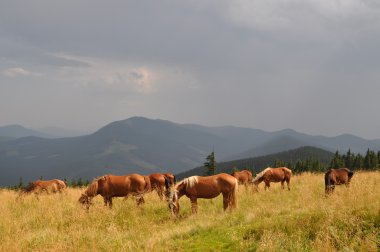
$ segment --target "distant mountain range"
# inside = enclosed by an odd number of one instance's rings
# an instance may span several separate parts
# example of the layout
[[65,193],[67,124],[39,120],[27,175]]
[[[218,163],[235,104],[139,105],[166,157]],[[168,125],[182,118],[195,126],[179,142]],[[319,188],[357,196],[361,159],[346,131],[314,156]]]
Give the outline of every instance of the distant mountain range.
[[[321,149],[314,147],[306,146],[295,149],[268,155],[251,158],[248,158],[230,161],[225,162],[217,163],[217,173],[227,173],[229,174],[233,172],[235,167],[238,170],[249,169],[255,174],[263,170],[268,167],[273,167],[276,160],[280,160],[286,162],[292,162],[294,163],[298,160],[304,161],[309,158],[313,158],[314,160],[318,160],[322,163],[327,163],[331,160],[334,155],[334,153]],[[199,167],[180,173],[176,176],[178,180],[191,176],[198,175],[204,175],[206,171],[205,167],[199,165]]]
[[44,138],[57,138],[70,137],[79,136],[87,133],[79,131],[73,130],[69,130],[61,128],[55,127],[49,127],[38,129],[32,129],[26,128],[20,125],[15,124],[13,125],[0,126],[0,141],[8,140],[18,138],[32,136]]
[[4,140],[8,140],[11,139],[24,137],[31,136],[46,138],[51,138],[52,136],[48,134],[42,133],[38,131],[26,128],[20,125],[8,125],[6,126],[1,126],[0,129],[0,138]]
[[26,137],[1,133],[4,129],[0,129],[0,185],[12,185],[17,183],[20,176],[26,181],[37,179],[41,176],[46,179],[55,177],[64,178],[78,178],[89,179],[106,173],[123,174],[135,172],[144,174],[167,171],[175,173],[180,173],[203,164],[207,155],[214,149],[218,162],[267,155],[304,146],[313,146],[330,151],[347,151],[350,147],[353,152],[364,152],[369,148],[376,151],[380,149],[380,140],[367,140],[350,135],[343,135],[335,137],[313,136],[300,133],[289,129],[275,132],[268,132],[261,130],[228,126],[224,127],[206,127],[198,125],[179,124],[163,120],[154,120],[141,117],[133,117],[126,120],[118,121],[109,124],[92,134],[76,137],[52,139],[29,131]]

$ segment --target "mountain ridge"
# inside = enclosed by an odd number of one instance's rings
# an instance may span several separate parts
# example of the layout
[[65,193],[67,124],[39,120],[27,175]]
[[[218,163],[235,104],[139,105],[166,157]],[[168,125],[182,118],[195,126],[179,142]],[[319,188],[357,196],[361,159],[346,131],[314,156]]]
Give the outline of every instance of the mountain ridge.
[[58,177],[91,179],[97,176],[109,173],[115,174],[165,172],[181,173],[203,164],[207,155],[214,149],[219,162],[242,158],[246,158],[275,153],[304,146],[313,146],[331,151],[347,151],[350,147],[352,152],[364,152],[369,148],[376,151],[380,149],[380,140],[367,140],[353,136],[321,137],[308,135],[291,130],[287,130],[276,132],[268,132],[258,129],[242,128],[231,126],[209,127],[193,124],[180,124],[165,120],[140,117],[134,117],[110,123],[91,134],[75,137],[51,139],[38,137],[25,137],[0,141],[0,185],[11,185],[17,183],[20,177],[29,180],[37,179],[41,176],[48,178]]

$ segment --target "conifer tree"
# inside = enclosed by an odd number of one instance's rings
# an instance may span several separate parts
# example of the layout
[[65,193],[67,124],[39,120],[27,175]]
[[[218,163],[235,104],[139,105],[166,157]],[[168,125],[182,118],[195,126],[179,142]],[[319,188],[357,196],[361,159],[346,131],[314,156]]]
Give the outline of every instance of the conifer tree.
[[216,166],[215,155],[214,151],[213,151],[207,156],[206,161],[204,164],[204,166],[206,169],[206,174],[209,176],[214,175],[216,170]]

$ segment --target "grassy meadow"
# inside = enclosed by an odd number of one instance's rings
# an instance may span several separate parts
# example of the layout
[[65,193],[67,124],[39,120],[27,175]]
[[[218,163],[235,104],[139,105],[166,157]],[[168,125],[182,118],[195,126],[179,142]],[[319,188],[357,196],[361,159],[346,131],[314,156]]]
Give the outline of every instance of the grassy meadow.
[[115,198],[113,209],[104,208],[101,196],[96,197],[88,214],[77,201],[83,189],[69,189],[67,193],[56,195],[28,196],[18,200],[16,191],[0,190],[0,251],[80,251],[84,250],[99,251],[316,251],[380,251],[380,172],[358,172],[354,175],[350,189],[343,186],[337,187],[334,194],[326,199],[324,195],[324,174],[303,174],[292,178],[290,191],[281,191],[279,183],[271,183],[271,191],[264,191],[261,183],[259,193],[240,187],[239,192],[238,208],[232,212],[223,212],[221,196],[212,200],[198,200],[198,215],[191,215],[190,201],[185,197],[180,199],[181,206],[179,219],[172,218],[166,202],[160,201],[156,193],[148,193],[145,198],[146,204],[138,208],[132,199],[125,200]]

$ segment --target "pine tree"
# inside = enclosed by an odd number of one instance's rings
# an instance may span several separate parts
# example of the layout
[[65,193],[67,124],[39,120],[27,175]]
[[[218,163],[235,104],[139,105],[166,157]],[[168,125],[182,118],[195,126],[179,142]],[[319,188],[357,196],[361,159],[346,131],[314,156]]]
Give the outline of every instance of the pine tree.
[[207,160],[204,164],[204,166],[206,169],[206,174],[209,176],[214,175],[216,170],[216,166],[215,155],[214,151],[212,151],[211,154],[208,155],[206,159]]
[[19,183],[17,187],[19,189],[23,188],[24,186],[23,182],[23,178],[21,176],[19,179]]
[[369,149],[368,147],[366,154],[364,158],[363,168],[366,169],[370,169],[371,165],[371,160],[370,156],[371,154]]
[[335,152],[337,153],[335,153],[333,158],[330,162],[330,167],[333,168],[340,168],[344,166],[344,161],[338,151]]
[[345,157],[344,155],[344,167],[346,167],[351,170],[353,168],[354,162],[354,158],[353,154],[352,154],[350,149],[349,149],[346,155]]

